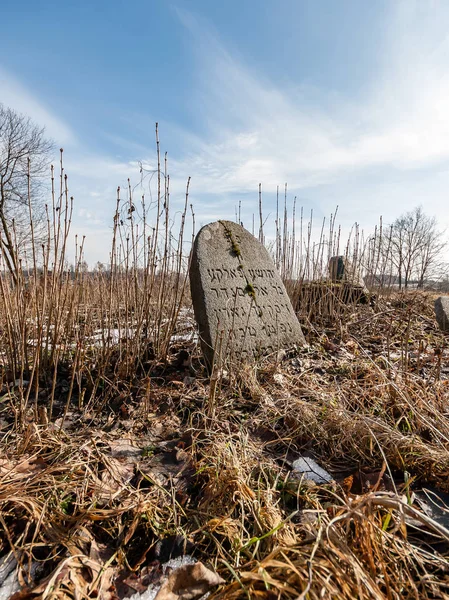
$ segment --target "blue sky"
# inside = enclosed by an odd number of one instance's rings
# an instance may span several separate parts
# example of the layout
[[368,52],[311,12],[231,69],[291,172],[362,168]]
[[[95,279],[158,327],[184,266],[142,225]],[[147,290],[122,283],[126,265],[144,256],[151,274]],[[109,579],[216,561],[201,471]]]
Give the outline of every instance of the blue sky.
[[181,206],[186,179],[191,176],[191,196],[199,225],[217,218],[232,218],[240,199],[246,226],[257,209],[257,183],[263,184],[265,212],[273,214],[276,186],[288,183],[290,201],[295,195],[307,213],[313,208],[317,221],[339,208],[339,219],[345,231],[356,221],[368,232],[382,215],[386,222],[421,203],[428,214],[437,216],[442,228],[449,227],[449,4],[444,1],[354,0],[228,0],[220,3],[209,0],[57,2],[26,0],[2,5],[2,35],[0,39],[0,101],[34,118],[64,151],[71,192],[75,197],[74,233],[86,234],[86,258],[90,263],[107,260],[116,186],[139,181],[138,161],[154,167],[154,124],[158,120],[163,151],[168,151],[174,207]]

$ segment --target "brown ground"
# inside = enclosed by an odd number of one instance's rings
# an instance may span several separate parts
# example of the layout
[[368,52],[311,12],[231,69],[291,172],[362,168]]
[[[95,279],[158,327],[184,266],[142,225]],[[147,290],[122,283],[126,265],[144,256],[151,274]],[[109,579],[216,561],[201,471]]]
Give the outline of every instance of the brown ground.
[[[104,406],[81,412],[73,402],[63,422],[64,392],[71,381],[60,374],[53,422],[45,423],[45,388],[39,393],[40,424],[29,414],[23,431],[12,428],[15,388],[5,387],[0,402],[0,557],[12,552],[23,568],[23,583],[30,586],[16,598],[120,598],[142,590],[160,575],[160,562],[187,551],[219,573],[227,583],[213,592],[212,599],[274,598],[449,598],[449,513],[430,509],[426,495],[449,500],[449,360],[446,337],[435,326],[431,296],[420,292],[380,298],[375,305],[349,306],[334,314],[317,314],[309,304],[299,315],[310,346],[277,361],[218,374],[218,380],[211,385],[194,344],[181,342],[171,348],[169,363],[153,361],[149,371],[116,383]],[[311,456],[334,476],[335,482],[317,486],[294,475],[290,464],[300,455]],[[34,581],[28,579],[29,565],[36,560],[40,565]]]

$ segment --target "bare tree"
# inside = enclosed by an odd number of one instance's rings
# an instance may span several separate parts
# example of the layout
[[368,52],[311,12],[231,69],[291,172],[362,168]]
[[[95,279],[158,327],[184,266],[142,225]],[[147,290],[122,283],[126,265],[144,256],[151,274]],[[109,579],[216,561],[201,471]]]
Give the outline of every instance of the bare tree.
[[423,220],[422,227],[422,243],[417,255],[416,266],[416,274],[418,281],[418,287],[422,288],[426,279],[430,277],[438,279],[445,273],[447,269],[442,252],[447,245],[447,240],[444,236],[444,231],[438,230],[436,217],[427,217]]
[[43,207],[39,192],[43,176],[49,164],[49,160],[52,148],[52,142],[44,137],[44,129],[38,127],[27,117],[15,111],[0,104],[0,252],[9,271],[16,281],[19,267],[19,249],[30,241],[31,229],[30,216],[33,212],[33,219],[39,220],[43,212],[38,209]]
[[441,252],[447,244],[442,231],[438,230],[436,218],[427,216],[421,207],[416,208],[398,217],[389,228],[389,234],[383,238],[381,249],[386,261],[390,263],[397,275],[399,287],[408,287],[412,280],[416,280],[418,287],[423,287],[426,278],[436,270],[441,262]]
[[104,263],[100,261],[97,261],[96,265],[95,263],[94,271],[98,273],[103,273],[106,271],[106,267]]
[[79,271],[83,273],[88,273],[89,271],[89,266],[86,260],[82,260],[79,264]]

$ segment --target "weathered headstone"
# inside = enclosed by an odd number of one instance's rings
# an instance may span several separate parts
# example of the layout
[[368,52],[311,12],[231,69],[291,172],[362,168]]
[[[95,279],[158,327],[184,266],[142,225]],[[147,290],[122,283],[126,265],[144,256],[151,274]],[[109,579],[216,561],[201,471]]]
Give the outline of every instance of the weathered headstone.
[[329,272],[331,281],[335,282],[339,282],[343,281],[344,274],[345,270],[345,260],[344,256],[335,256],[330,258],[329,263]]
[[441,296],[435,300],[434,306],[436,318],[439,326],[442,331],[449,331],[449,296]]
[[196,319],[198,323],[203,354],[210,370],[216,358],[240,360],[252,360],[264,355],[305,343],[301,328],[281,279],[267,250],[246,230],[238,224],[228,221],[217,221],[204,226],[198,233],[194,243],[190,272],[191,295]]
[[349,303],[372,303],[376,299],[370,293],[358,268],[346,256],[333,256],[329,262],[329,272],[332,285],[339,286],[339,297],[342,302]]
[[356,286],[365,288],[365,283],[358,269],[354,266],[352,262],[344,256],[333,256],[329,262],[329,272],[332,283],[333,282],[347,283]]

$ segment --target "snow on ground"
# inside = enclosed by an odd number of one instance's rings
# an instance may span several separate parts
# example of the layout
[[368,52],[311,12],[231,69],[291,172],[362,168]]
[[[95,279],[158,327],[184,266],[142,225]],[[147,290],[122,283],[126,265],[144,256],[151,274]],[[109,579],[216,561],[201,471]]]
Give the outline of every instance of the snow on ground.
[[[0,600],[9,600],[14,593],[20,591],[21,587],[18,580],[17,573],[17,562],[14,556],[11,553],[0,560]],[[30,573],[31,578],[35,577],[40,565],[37,563],[32,563]]]
[[[0,560],[0,600],[9,600],[11,596],[20,590],[20,585],[17,576],[17,563],[13,556],[11,555]],[[164,575],[168,568],[175,570],[183,566],[196,564],[194,563],[198,562],[189,555],[170,560],[162,565]],[[124,600],[154,600],[161,586],[152,584],[143,594],[136,593]],[[31,566],[31,575],[35,574],[38,564]],[[206,594],[203,598],[207,598]]]
[[[164,575],[168,568],[175,570],[183,566],[188,565],[192,565],[198,562],[189,555],[185,555],[185,556],[170,560],[162,565]],[[128,600],[154,600],[161,586],[160,584],[157,585],[151,584],[146,591],[141,594],[136,593],[131,596],[126,599]]]

